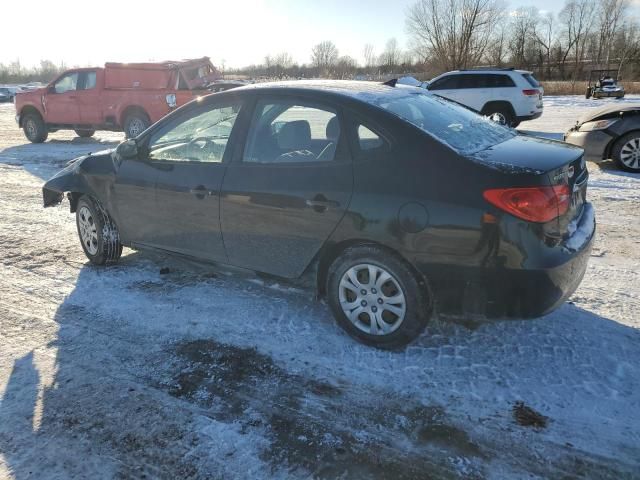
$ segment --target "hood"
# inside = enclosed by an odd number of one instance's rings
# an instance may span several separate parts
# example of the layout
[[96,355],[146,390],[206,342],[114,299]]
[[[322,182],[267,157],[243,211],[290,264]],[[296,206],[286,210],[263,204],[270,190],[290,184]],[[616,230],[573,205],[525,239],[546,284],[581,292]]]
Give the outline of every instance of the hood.
[[474,154],[471,158],[482,164],[503,172],[516,174],[524,173],[540,175],[563,166],[581,157],[583,153],[582,149],[562,142],[525,135],[518,135],[506,141]]
[[631,111],[640,111],[640,103],[632,103],[634,104],[613,105],[591,110],[579,118],[577,124],[580,125],[586,122],[607,118],[611,118],[617,116],[621,113]]

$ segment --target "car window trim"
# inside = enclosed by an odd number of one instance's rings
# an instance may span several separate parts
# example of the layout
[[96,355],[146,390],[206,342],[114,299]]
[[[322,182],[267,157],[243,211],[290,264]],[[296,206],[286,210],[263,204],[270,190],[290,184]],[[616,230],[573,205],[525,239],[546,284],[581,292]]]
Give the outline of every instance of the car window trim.
[[[251,167],[256,166],[277,168],[296,167],[304,167],[340,165],[344,163],[350,163],[352,159],[351,149],[349,148],[347,136],[346,123],[343,107],[339,103],[324,98],[318,99],[299,93],[274,93],[270,92],[265,94],[257,93],[253,96],[251,108],[246,117],[247,124],[244,133],[244,137],[237,146],[235,155],[233,156],[232,163],[237,166]],[[251,132],[251,128],[257,112],[257,107],[260,102],[274,102],[282,101],[287,103],[298,102],[314,105],[321,108],[325,107],[336,112],[341,128],[341,135],[336,150],[336,157],[330,161],[315,161],[311,162],[307,161],[297,162],[244,162],[244,154]],[[337,155],[339,151],[342,158]]]

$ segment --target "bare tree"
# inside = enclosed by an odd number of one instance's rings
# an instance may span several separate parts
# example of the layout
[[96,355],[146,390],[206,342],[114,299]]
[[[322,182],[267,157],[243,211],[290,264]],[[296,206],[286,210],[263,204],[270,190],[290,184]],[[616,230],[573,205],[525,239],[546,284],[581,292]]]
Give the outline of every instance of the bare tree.
[[555,18],[552,12],[547,12],[545,16],[541,19],[539,28],[536,32],[536,39],[539,48],[541,61],[540,70],[542,73],[543,69],[542,64],[546,64],[546,73],[545,77],[550,80],[551,74],[552,53],[553,43],[555,39]]
[[311,57],[313,66],[317,69],[319,75],[327,75],[331,67],[336,63],[338,56],[338,50],[332,41],[323,41],[313,47]]
[[561,69],[563,70],[568,57],[572,52],[574,61],[574,66],[571,79],[573,84],[575,84],[578,74],[582,69],[580,68],[584,55],[585,47],[594,22],[595,5],[592,0],[568,0],[558,17],[565,28],[566,48],[562,61]]
[[598,49],[596,59],[597,63],[604,63],[608,69],[610,65],[612,47],[619,29],[622,25],[624,17],[629,5],[628,0],[601,0],[597,11],[599,28],[597,43]]
[[407,30],[417,48],[418,57],[425,58],[430,55],[436,59],[441,69],[450,70],[469,67],[480,63],[484,55],[492,35],[492,31],[500,17],[499,13],[503,5],[501,0],[418,0],[409,10],[407,16]]
[[374,67],[376,63],[376,57],[373,44],[367,43],[364,47],[364,53],[365,67],[370,68]]
[[401,51],[398,46],[397,38],[390,38],[385,45],[385,49],[381,55],[379,60],[379,64],[388,72],[392,72],[397,66],[400,63]]
[[489,41],[485,55],[487,60],[491,66],[501,67],[504,63],[508,48],[507,41],[508,43],[508,30],[509,24],[507,15],[503,13],[500,15],[501,21],[497,22],[493,32],[491,40]]
[[531,63],[531,59],[528,56],[532,49],[532,43],[536,37],[536,32],[539,21],[539,17],[538,10],[534,7],[519,8],[513,12],[511,22],[509,49],[511,53],[511,58],[513,63],[520,68],[524,67]]
[[334,74],[337,78],[342,79],[350,78],[355,71],[357,67],[357,61],[353,58],[347,55],[338,58],[335,64],[334,70],[335,70]]

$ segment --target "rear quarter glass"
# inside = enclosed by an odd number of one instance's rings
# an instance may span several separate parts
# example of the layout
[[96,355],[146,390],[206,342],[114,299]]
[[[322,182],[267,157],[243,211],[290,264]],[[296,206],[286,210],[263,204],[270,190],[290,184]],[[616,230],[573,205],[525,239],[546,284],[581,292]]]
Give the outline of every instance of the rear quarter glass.
[[527,81],[528,84],[535,88],[541,87],[538,81],[531,74],[525,73],[526,74],[522,74],[523,78]]

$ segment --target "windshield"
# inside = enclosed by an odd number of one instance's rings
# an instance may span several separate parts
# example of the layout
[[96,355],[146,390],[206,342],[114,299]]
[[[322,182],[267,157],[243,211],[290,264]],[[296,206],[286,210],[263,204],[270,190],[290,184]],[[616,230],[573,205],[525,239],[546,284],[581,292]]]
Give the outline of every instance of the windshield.
[[370,102],[380,107],[411,123],[437,139],[463,154],[472,154],[512,138],[516,135],[513,131],[459,105],[432,94],[417,92],[411,92],[403,96],[391,98],[384,96],[378,97]]

